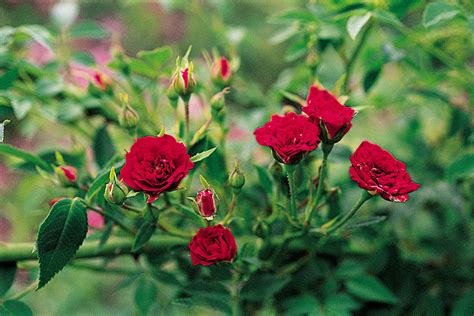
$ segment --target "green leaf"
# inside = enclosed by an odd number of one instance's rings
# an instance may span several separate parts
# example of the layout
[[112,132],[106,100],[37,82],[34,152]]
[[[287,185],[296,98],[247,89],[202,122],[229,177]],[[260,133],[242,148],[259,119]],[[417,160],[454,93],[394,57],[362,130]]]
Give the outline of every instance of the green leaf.
[[170,59],[173,53],[173,52],[170,46],[163,46],[165,47],[160,47],[150,51],[138,51],[137,56],[152,67],[156,69],[162,66]]
[[132,248],[132,252],[135,252],[141,249],[150,239],[155,231],[157,227],[155,219],[151,221],[145,221],[141,226],[138,231],[133,244]]
[[368,92],[376,82],[381,72],[381,67],[377,67],[379,68],[371,69],[368,71],[366,73],[363,80],[363,87],[365,92]]
[[446,174],[449,181],[453,182],[460,179],[463,179],[474,176],[474,153],[469,153],[463,155],[452,162],[451,163],[446,170]]
[[254,165],[257,171],[258,179],[259,180],[258,182],[260,186],[264,189],[266,193],[271,194],[273,189],[272,181],[269,174],[268,173],[265,169],[257,165]]
[[369,12],[364,15],[357,15],[351,16],[348,20],[346,27],[347,30],[352,40],[355,40],[357,36],[370,19],[372,16],[372,14],[373,13]]
[[0,154],[4,154],[10,156],[18,158],[26,162],[32,163],[36,166],[40,167],[41,169],[46,170],[52,172],[52,167],[43,160],[40,158],[32,154],[22,150],[16,148],[10,145],[6,144],[0,144]]
[[300,105],[301,106],[305,106],[306,102],[305,100],[298,95],[294,94],[293,93],[282,90],[280,90],[280,92],[283,96],[291,101],[292,101]]
[[383,221],[387,219],[387,216],[371,216],[369,218],[352,223],[345,228],[348,229],[353,229],[368,226],[376,224]]
[[107,125],[105,125],[98,129],[94,137],[93,142],[93,149],[95,157],[96,162],[101,168],[105,166],[112,157],[116,154],[116,150],[111,138],[109,134],[107,129]]
[[1,74],[0,79],[0,90],[6,90],[12,86],[18,77],[19,73],[18,69],[15,67],[11,67],[13,68],[8,69]]
[[203,160],[210,156],[216,149],[216,147],[214,147],[210,149],[196,154],[190,158],[193,163]]
[[198,280],[191,283],[183,289],[184,292],[192,296],[193,299],[198,298],[205,298],[216,299],[225,301],[231,299],[231,295],[228,289],[223,285],[219,282],[215,281],[206,281]]
[[91,21],[86,21],[75,25],[71,28],[69,36],[73,39],[82,38],[97,39],[101,39],[109,36],[111,34],[102,27],[96,23]]
[[243,287],[241,291],[241,298],[251,301],[262,301],[271,298],[275,294],[279,292],[291,279],[289,276],[282,277],[278,277],[272,274],[253,274]]
[[23,119],[28,113],[31,110],[32,106],[32,101],[28,99],[20,99],[14,98],[12,99],[11,100],[11,105],[13,109],[16,118],[19,120]]
[[94,56],[87,52],[83,51],[79,51],[74,53],[73,54],[71,57],[74,62],[87,66],[93,66],[96,64]]
[[45,27],[38,25],[26,25],[17,28],[17,33],[21,33],[25,34],[30,37],[34,40],[39,43],[43,46],[50,49],[52,52],[53,42],[53,38],[51,34]]
[[471,315],[474,310],[474,290],[470,290],[472,291],[468,292],[462,296],[458,299],[456,301],[451,312],[451,316],[460,316]]
[[154,281],[149,278],[144,277],[139,280],[139,282],[135,292],[135,303],[141,315],[148,315],[150,310],[153,305],[157,300],[158,290],[156,285]]
[[86,236],[88,228],[85,205],[78,199],[62,199],[53,205],[49,214],[40,226],[36,243],[38,251],[39,265],[39,282],[38,289],[42,288],[53,278],[55,274],[62,270],[67,263],[72,259],[84,240]]
[[[107,168],[104,170],[102,170],[90,186],[89,189],[86,194],[85,198],[88,203],[92,201],[92,200],[99,192],[103,192],[105,188],[106,182],[107,184],[109,180],[109,176],[111,168]],[[120,172],[120,171],[124,164],[124,163],[123,159],[122,161],[118,162],[112,166],[116,169],[116,172]]]
[[33,313],[29,306],[24,303],[20,301],[14,300],[7,300],[1,305],[0,306],[0,316],[33,316]]
[[444,21],[447,21],[453,18],[460,13],[459,9],[452,5],[444,2],[432,2],[427,5],[423,13],[423,24],[425,28],[428,28],[436,25]]
[[361,304],[354,299],[346,293],[340,293],[338,294],[334,294],[326,298],[324,305],[325,309],[332,312],[335,315],[339,315],[345,313],[352,314],[349,312],[356,310],[360,308]]
[[5,263],[0,263],[0,297],[1,297],[8,292],[14,281],[17,269],[16,262],[3,262]]
[[310,316],[323,315],[320,311],[320,305],[318,300],[313,296],[306,294],[298,296],[289,298],[288,300],[284,301],[283,305],[284,305],[286,310],[285,315],[306,315]]
[[378,279],[370,275],[361,275],[350,279],[346,282],[346,286],[349,293],[361,299],[369,301],[373,301],[385,303],[394,304],[398,301],[397,297]]
[[98,247],[97,246],[97,251],[100,251],[105,245],[109,239],[113,230],[114,224],[112,221],[109,221],[105,227],[105,228],[101,236]]
[[319,80],[326,88],[331,90],[335,85],[339,79],[344,73],[345,69],[345,65],[343,60],[339,54],[332,45],[329,45],[324,51],[321,57],[321,62],[317,70],[317,75]]
[[303,57],[307,52],[308,51],[307,44],[305,41],[301,40],[290,46],[287,50],[285,54],[285,61],[290,62],[297,60],[299,58]]
[[134,58],[130,58],[129,63],[130,68],[132,72],[148,77],[152,78],[156,78],[158,75],[158,71],[155,69],[151,67],[145,62],[139,59]]
[[290,10],[292,11],[287,11],[276,15],[271,17],[268,22],[275,23],[290,23],[297,22],[304,23],[317,22],[316,16],[312,13],[309,11],[302,11]]

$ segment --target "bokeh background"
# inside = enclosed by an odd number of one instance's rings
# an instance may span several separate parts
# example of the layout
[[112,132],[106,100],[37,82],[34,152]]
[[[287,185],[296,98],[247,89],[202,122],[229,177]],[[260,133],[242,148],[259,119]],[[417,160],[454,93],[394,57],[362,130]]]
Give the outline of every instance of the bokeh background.
[[[349,105],[360,109],[350,132],[343,140],[341,150],[335,154],[329,171],[331,185],[339,187],[344,194],[339,204],[350,205],[359,192],[348,176],[348,156],[364,138],[381,145],[407,164],[411,177],[423,186],[403,206],[378,199],[363,209],[362,214],[389,215],[387,220],[360,233],[354,242],[362,254],[372,254],[372,259],[366,262],[402,300],[400,308],[392,312],[436,315],[473,305],[474,299],[474,225],[473,220],[474,172],[473,121],[474,69],[474,4],[470,1],[451,2],[462,10],[456,17],[434,27],[423,26],[423,13],[428,1],[308,1],[204,1],[118,1],[78,1],[76,23],[89,22],[99,26],[96,36],[75,41],[71,49],[76,60],[75,84],[87,86],[89,68],[106,69],[113,47],[121,46],[127,55],[135,56],[137,52],[171,44],[176,55],[184,53],[189,45],[193,45],[192,56],[198,65],[206,65],[201,52],[217,47],[222,53],[240,57],[238,76],[230,97],[229,114],[232,125],[228,138],[233,156],[244,162],[242,166],[252,179],[254,170],[249,160],[265,166],[272,160],[269,153],[257,147],[252,132],[273,113],[293,103],[281,95],[283,90],[305,97],[315,69],[320,80],[329,88],[334,88],[338,77],[344,70],[347,54],[355,45],[345,30],[350,5],[380,8],[394,15],[372,29],[353,69]],[[45,289],[24,298],[38,315],[128,315],[136,313],[133,287],[127,286],[134,279],[122,275],[97,273],[82,270],[78,266],[67,268]],[[41,177],[6,167],[10,164],[0,159],[0,242],[33,241],[38,225],[48,212],[48,201],[63,193],[48,185]],[[10,117],[13,122],[6,131],[6,141],[18,147],[33,151],[72,146],[71,139],[63,136],[67,129],[40,118],[32,112],[17,118],[7,106],[0,107],[0,117]],[[0,4],[0,26],[42,25],[56,32],[58,20],[68,15],[51,0],[3,0]],[[302,17],[293,18],[280,14],[289,10],[301,10],[305,12],[340,11],[339,17],[323,20],[315,28]],[[52,57],[51,52],[40,44],[32,43],[23,57],[37,65],[45,65]],[[195,103],[192,107],[194,121],[199,122],[202,106]],[[403,22],[404,28],[393,27],[389,21],[394,17]],[[206,76],[206,67],[201,67],[196,76],[198,81]],[[130,257],[120,262],[133,269],[134,262]],[[247,192],[253,204],[259,197]],[[168,293],[164,290],[158,294],[165,301]],[[16,281],[19,288],[27,272]],[[316,43],[311,37],[312,32],[318,32]]]

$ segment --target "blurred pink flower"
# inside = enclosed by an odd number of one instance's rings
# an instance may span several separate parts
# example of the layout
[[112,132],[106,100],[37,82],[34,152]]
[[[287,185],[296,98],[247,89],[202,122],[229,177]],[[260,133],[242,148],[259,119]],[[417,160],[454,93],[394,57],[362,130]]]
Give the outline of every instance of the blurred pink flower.
[[8,219],[3,217],[0,217],[0,241],[3,242],[7,242],[10,240],[11,236],[11,225]]
[[32,63],[38,66],[42,66],[46,64],[52,60],[54,56],[53,52],[47,47],[37,42],[32,42],[28,48],[26,59]]
[[87,211],[87,218],[89,227],[95,230],[99,230],[103,228],[105,224],[105,221],[103,216],[93,211]]

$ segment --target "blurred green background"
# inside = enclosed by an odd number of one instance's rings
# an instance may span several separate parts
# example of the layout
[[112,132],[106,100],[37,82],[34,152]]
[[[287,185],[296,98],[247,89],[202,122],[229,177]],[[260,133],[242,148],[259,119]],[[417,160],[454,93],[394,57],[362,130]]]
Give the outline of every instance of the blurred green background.
[[[474,305],[474,162],[472,101],[474,94],[474,4],[470,1],[450,1],[452,17],[431,26],[424,16],[428,1],[262,1],[110,1],[78,1],[78,21],[93,21],[114,35],[78,42],[73,50],[86,52],[98,64],[105,65],[110,57],[110,49],[119,42],[128,56],[168,44],[182,55],[189,45],[193,46],[192,56],[198,64],[205,65],[201,52],[217,47],[223,54],[240,56],[240,69],[230,100],[229,116],[234,125],[235,136],[228,147],[233,156],[243,161],[242,168],[255,183],[253,168],[248,162],[252,160],[264,165],[272,160],[269,152],[258,149],[252,135],[254,129],[292,101],[283,97],[282,90],[305,97],[310,84],[317,78],[329,89],[334,88],[358,42],[350,38],[346,30],[347,19],[358,10],[372,9],[379,14],[354,65],[349,84],[351,92],[347,104],[360,109],[350,132],[341,143],[345,146],[333,160],[329,170],[331,185],[339,187],[344,193],[338,204],[350,205],[358,193],[356,185],[348,178],[348,154],[364,139],[377,143],[406,163],[412,178],[423,186],[403,205],[378,200],[363,208],[362,214],[389,215],[384,223],[359,231],[351,241],[360,252],[361,259],[371,272],[376,274],[400,297],[401,303],[394,309],[378,306],[358,310],[357,314],[388,314],[439,315],[469,310]],[[124,286],[128,279],[112,273],[105,275],[68,267],[46,289],[28,296],[25,300],[38,315],[128,315],[137,313],[134,303],[134,288]],[[10,170],[0,163],[0,241],[33,241],[39,223],[47,213],[49,199],[66,193],[49,186],[38,176]],[[65,16],[64,12],[54,14],[55,0],[5,0],[0,3],[0,26],[43,25],[54,32],[57,28],[55,20]],[[71,145],[63,136],[67,129],[29,114],[5,133],[8,142],[25,149],[52,149],[52,144]],[[39,64],[47,52],[32,48],[24,57]],[[173,290],[164,288],[157,294],[165,301]],[[134,263],[131,258],[121,258],[120,263],[133,268]],[[176,313],[190,312],[187,306],[174,306]],[[258,198],[247,193],[250,205]],[[206,76],[197,71],[197,80]],[[17,283],[28,278],[23,274]],[[311,19],[301,11],[316,17]]]

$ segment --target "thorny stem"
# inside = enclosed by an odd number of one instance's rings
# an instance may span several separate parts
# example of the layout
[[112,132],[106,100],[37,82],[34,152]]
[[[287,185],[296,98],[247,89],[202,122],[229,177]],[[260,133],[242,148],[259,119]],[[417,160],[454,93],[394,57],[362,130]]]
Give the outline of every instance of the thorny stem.
[[232,217],[233,213],[233,212],[235,208],[237,200],[237,194],[233,193],[232,196],[231,204],[229,208],[228,212],[225,217],[221,224],[225,225],[229,223]]

